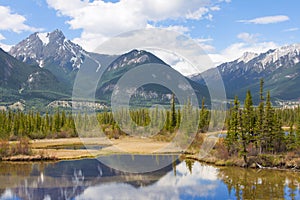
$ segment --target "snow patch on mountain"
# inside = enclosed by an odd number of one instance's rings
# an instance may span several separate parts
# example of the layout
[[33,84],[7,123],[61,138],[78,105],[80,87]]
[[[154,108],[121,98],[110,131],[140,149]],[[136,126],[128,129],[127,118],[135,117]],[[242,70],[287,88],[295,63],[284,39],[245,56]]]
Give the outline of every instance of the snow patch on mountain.
[[37,33],[37,35],[41,41],[42,41],[44,46],[47,46],[48,45],[50,41],[49,37],[49,33]]
[[[73,43],[69,40],[65,38],[64,34],[60,30],[56,30],[49,33],[35,33],[31,35],[27,38],[12,48],[9,53],[16,58],[28,64],[37,64],[42,68],[51,66],[51,68],[55,67],[63,69],[61,71],[69,72],[80,68],[84,60],[84,53],[87,53],[78,45]],[[54,62],[56,66],[52,66]],[[57,71],[55,68],[53,71]]]
[[287,68],[294,66],[300,62],[300,44],[294,44],[292,45],[284,46],[277,49],[272,49],[264,53],[258,54],[249,52],[245,52],[242,57],[234,61],[221,64],[218,68],[223,74],[229,74],[238,71],[239,75],[240,76],[248,72],[262,73],[263,72],[271,72],[283,66]]
[[[294,45],[284,46],[279,48],[272,51],[271,49],[268,54],[261,62],[263,66],[266,66],[267,64],[274,63],[279,60],[280,60],[280,58],[287,56],[290,61],[294,62],[294,64],[300,63],[299,62],[299,58],[296,57],[299,56],[300,46],[300,44],[292,44]],[[280,67],[280,63],[279,66],[277,67]]]
[[247,63],[251,60],[259,55],[259,54],[251,52],[245,52],[242,57],[241,56],[238,60],[238,62],[242,62]]

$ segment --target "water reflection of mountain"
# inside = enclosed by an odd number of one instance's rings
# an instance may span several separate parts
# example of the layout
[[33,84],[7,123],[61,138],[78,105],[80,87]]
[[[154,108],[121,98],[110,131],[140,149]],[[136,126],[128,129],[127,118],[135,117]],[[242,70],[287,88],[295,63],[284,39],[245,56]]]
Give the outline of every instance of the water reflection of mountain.
[[[20,198],[25,200],[34,199],[73,199],[84,192],[88,187],[113,183],[121,183],[128,184],[136,188],[147,186],[153,184],[168,172],[172,171],[173,167],[172,163],[162,169],[149,173],[131,173],[119,171],[111,168],[94,159],[84,159],[86,160],[64,161],[55,163],[41,164],[18,164],[0,163],[0,199],[18,199]],[[157,159],[163,159],[161,156]],[[180,162],[175,161],[177,165]]]
[[[285,199],[300,199],[300,178],[299,173],[288,171],[260,170],[236,168],[232,167],[222,167],[218,168],[189,160],[182,162],[177,161],[159,170],[148,173],[131,173],[119,171],[111,168],[95,160],[89,160],[66,161],[56,163],[12,164],[0,162],[0,199],[35,199],[39,200],[62,199],[90,200],[107,199],[176,199]],[[156,157],[150,156],[148,158],[157,165],[163,163],[164,157]],[[139,160],[139,157],[133,157],[132,160]]]

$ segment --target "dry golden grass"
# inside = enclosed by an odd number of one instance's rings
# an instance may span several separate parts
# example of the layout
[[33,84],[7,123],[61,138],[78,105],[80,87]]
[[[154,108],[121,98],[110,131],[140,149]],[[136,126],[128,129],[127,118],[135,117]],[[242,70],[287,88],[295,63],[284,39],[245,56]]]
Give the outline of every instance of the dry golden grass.
[[[95,138],[82,138],[84,139],[76,138],[52,139],[34,140],[30,142],[32,147],[33,155],[32,157],[24,156],[12,157],[7,160],[34,160],[38,156],[45,157],[43,158],[49,159],[53,158],[59,160],[77,159],[90,157],[94,157],[103,155],[118,154],[156,154],[179,153],[182,151],[173,144],[168,142],[158,141],[153,140],[149,138],[131,137],[123,137],[119,139]],[[86,145],[94,145],[105,146],[99,150],[72,149],[57,148],[60,146],[69,146],[69,147],[81,145],[83,144]]]

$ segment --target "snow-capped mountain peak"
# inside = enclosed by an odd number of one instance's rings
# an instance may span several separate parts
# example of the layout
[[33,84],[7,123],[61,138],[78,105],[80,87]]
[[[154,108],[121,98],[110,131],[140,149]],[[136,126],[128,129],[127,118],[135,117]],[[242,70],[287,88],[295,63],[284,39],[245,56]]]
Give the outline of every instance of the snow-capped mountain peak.
[[[299,56],[300,48],[300,44],[291,44],[293,45],[284,46],[267,52],[265,57],[261,61],[262,65],[265,66],[269,64],[270,63],[274,63],[278,62],[286,57],[286,58],[295,64],[299,63]],[[281,65],[282,64],[278,63],[279,65],[276,67],[280,67]]]
[[[299,87],[300,63],[300,44],[292,44],[269,50],[263,53],[257,54],[247,52],[241,57],[233,61],[224,63],[218,66],[217,68],[221,75],[226,89],[227,95],[233,98],[235,95],[242,96],[249,90],[255,94],[258,94],[259,82],[262,77],[265,81],[265,87],[272,92],[272,96],[281,99],[300,99],[298,85]],[[192,80],[202,83],[206,80],[212,80],[221,79],[216,75],[214,70],[208,70],[199,75],[199,74],[192,76]]]
[[238,62],[242,62],[247,63],[251,60],[259,55],[259,54],[251,52],[245,52],[242,57],[241,56],[238,60]]
[[239,58],[234,61],[226,63],[221,64],[218,68],[224,73],[231,73],[237,70],[242,72],[243,74],[249,71],[257,73],[267,72],[271,72],[281,67],[289,68],[295,65],[300,62],[300,44],[294,44],[290,45],[284,46],[276,49],[271,49],[264,53],[259,54],[250,52],[246,52]]
[[71,71],[79,68],[83,62],[84,58],[84,53],[86,53],[79,45],[75,44],[69,40],[67,40],[61,30],[56,29],[55,31],[47,33],[35,33],[31,35],[27,38],[12,48],[9,53],[13,56],[22,61],[28,64],[36,64],[42,67],[47,67],[54,64],[58,66],[65,72]]
[[37,35],[42,42],[43,42],[44,46],[48,45],[50,40],[49,39],[49,34],[51,33],[37,33]]

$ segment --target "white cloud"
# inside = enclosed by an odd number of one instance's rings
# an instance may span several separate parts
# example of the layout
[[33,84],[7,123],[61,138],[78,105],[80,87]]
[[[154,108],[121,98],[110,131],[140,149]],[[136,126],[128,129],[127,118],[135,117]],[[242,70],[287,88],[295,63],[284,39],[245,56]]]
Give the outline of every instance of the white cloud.
[[172,52],[169,52],[161,50],[156,49],[154,50],[148,50],[152,53],[161,59],[173,68],[179,72],[184,75],[189,75],[199,73],[199,71],[193,67],[193,65],[186,60]]
[[212,6],[214,7],[210,7],[210,10],[214,11],[218,11],[222,9],[218,6]]
[[[12,46],[13,45],[7,45],[0,42],[0,49],[1,47],[4,51],[8,52]],[[0,33],[0,41],[3,40],[7,39]]]
[[244,41],[245,42],[249,43],[253,43],[257,41],[257,36],[258,38],[259,34],[252,34],[245,32],[238,34],[237,37],[238,38]]
[[25,24],[26,20],[27,19],[23,16],[12,12],[10,8],[9,7],[1,6],[0,7],[0,17],[1,21],[0,26],[0,30],[7,30],[12,31],[18,33],[25,31],[32,31],[32,32],[41,30],[42,29],[38,29]]
[[159,28],[165,28],[166,30],[175,31],[182,34],[185,34],[191,30],[187,27],[185,26],[181,26],[173,25],[175,26],[161,27]]
[[256,18],[248,20],[239,20],[238,22],[249,24],[267,24],[278,23],[286,21],[290,20],[289,19],[289,17],[285,15],[277,15],[273,16],[268,16]]
[[[155,24],[167,20],[187,20],[191,19],[196,20],[207,19],[211,20],[213,16],[210,12],[217,11],[220,9],[217,5],[212,3],[213,0],[191,0],[187,1],[183,0],[172,0],[172,2],[160,0],[121,0],[115,3],[96,0],[92,1],[84,0],[47,0],[48,5],[56,10],[59,15],[69,16],[70,20],[66,22],[70,25],[71,29],[81,29],[82,31],[80,38],[75,38],[74,41],[78,43],[91,52],[99,44],[107,38],[126,32],[149,27],[149,24]],[[189,31],[187,27],[174,25],[166,28],[185,33]]]
[[8,52],[11,48],[13,45],[8,45],[1,43],[0,44],[0,49],[1,47],[4,51]]
[[[205,52],[210,52],[215,50],[215,49],[212,45],[208,44],[207,43],[207,42],[211,42],[213,40],[210,38],[206,39],[200,38],[202,39],[194,39],[198,46],[204,50],[202,57],[205,60],[210,60],[208,61],[204,61],[205,64],[204,64],[200,67],[195,66],[186,58],[181,57],[173,52],[168,52],[160,50],[155,50],[149,49],[149,52],[150,51],[164,61],[182,74],[186,76],[199,73],[199,71],[203,72],[209,68],[214,66],[209,57]],[[188,54],[195,57],[196,56],[191,53]]]
[[204,17],[204,15],[208,13],[209,11],[209,9],[205,7],[202,7],[197,10],[193,12],[191,12],[187,14],[186,13],[186,18],[189,19],[199,20],[200,19]]
[[297,27],[293,28],[291,28],[283,30],[283,32],[291,32],[298,31],[300,29]]
[[237,35],[237,38],[243,40],[240,42],[234,43],[229,46],[221,51],[217,53],[210,53],[209,56],[213,62],[215,67],[225,62],[228,62],[233,61],[241,57],[242,57],[245,52],[251,52],[256,53],[258,54],[263,53],[271,49],[275,49],[279,47],[279,45],[273,42],[258,41],[258,38],[259,34],[252,34],[245,32],[244,32]]
[[6,39],[0,32],[0,41]]
[[241,57],[245,52],[262,53],[267,51],[271,49],[274,49],[279,47],[280,46],[273,42],[266,42],[248,43],[242,42],[240,43],[235,43],[231,45],[217,54],[209,54],[210,57],[213,61],[215,65],[216,66],[225,62],[229,62],[237,59]]
[[130,51],[133,49],[141,49],[149,51],[153,53],[159,57],[174,68],[183,74],[186,75],[203,72],[204,71],[213,65],[205,50],[210,50],[214,48],[210,45],[205,43],[206,42],[212,41],[212,39],[199,39],[199,41],[193,40],[177,32],[164,29],[152,28],[147,28],[149,29],[144,29],[127,33],[110,39],[106,41],[93,51],[101,54],[105,53],[117,55],[125,53]]
[[218,170],[214,167],[202,165],[198,162],[194,162],[192,170],[192,175],[189,171],[185,163],[180,163],[176,168],[176,177],[173,172],[174,171],[168,172],[165,176],[161,177],[154,183],[150,185],[143,187],[134,187],[126,183],[114,183],[98,184],[98,185],[89,187],[85,190],[79,195],[75,198],[76,200],[87,199],[99,199],[99,194],[101,194],[101,199],[123,199],[168,199],[177,200],[182,199],[182,193],[194,199],[215,199],[218,180]]
[[86,50],[90,51],[94,51],[96,47],[97,47],[105,41],[109,39],[108,35],[107,37],[100,33],[91,33],[84,31],[79,38],[75,38],[71,41],[73,42],[80,45]]
[[214,40],[211,38],[196,38],[198,39],[194,39],[203,50],[207,52],[211,52],[215,50],[215,47],[210,44],[208,44]]

